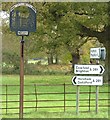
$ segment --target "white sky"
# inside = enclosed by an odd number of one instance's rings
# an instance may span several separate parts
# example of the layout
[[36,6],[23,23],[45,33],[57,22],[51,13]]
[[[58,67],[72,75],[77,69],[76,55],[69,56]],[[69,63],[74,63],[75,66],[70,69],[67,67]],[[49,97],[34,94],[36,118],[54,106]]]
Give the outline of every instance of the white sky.
[[6,23],[9,22],[8,17],[9,19],[9,14],[8,13],[4,11],[0,11],[0,26],[2,26],[2,20],[5,20]]
[[0,18],[3,18],[4,19],[9,17],[9,14],[7,12],[3,11],[1,11],[0,14]]

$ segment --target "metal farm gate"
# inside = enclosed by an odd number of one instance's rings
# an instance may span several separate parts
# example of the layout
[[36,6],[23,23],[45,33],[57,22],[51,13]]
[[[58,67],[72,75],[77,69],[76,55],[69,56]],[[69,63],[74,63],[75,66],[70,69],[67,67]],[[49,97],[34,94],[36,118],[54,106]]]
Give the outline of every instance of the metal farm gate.
[[[74,86],[71,84],[67,84],[63,83],[65,84],[37,84],[25,85],[24,88],[24,105],[23,110],[24,108],[24,114],[27,113],[29,113],[35,111],[39,111],[56,112],[60,112],[71,111],[75,112],[76,110],[76,86]],[[19,88],[21,86],[17,85],[1,85],[2,89],[2,94],[1,92],[2,98],[2,99],[0,102],[1,105],[2,103],[2,114],[19,114],[19,95],[20,97]],[[79,107],[81,112],[86,112],[95,111],[95,89],[92,85],[91,88],[91,92],[90,90],[90,86],[87,86],[87,88],[85,91],[82,85],[81,89],[82,88],[80,92]],[[100,87],[99,96],[99,103],[98,101],[99,112],[100,110],[104,110],[106,111],[110,105],[108,104],[108,100],[110,100],[108,97],[109,92],[108,91],[101,88]],[[109,86],[105,85],[105,88]],[[106,93],[106,97],[104,96]]]

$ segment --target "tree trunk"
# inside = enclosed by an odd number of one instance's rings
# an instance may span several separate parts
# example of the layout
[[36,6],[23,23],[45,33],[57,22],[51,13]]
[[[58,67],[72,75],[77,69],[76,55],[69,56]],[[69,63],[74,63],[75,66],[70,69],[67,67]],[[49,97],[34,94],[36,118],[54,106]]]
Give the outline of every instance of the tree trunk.
[[78,50],[75,52],[71,53],[72,59],[71,64],[72,62],[72,69],[74,72],[74,65],[79,63],[80,59],[79,50]]
[[104,77],[106,82],[107,80],[110,84],[110,41],[106,41],[105,48],[106,46],[106,55],[105,68],[105,77]]
[[55,58],[55,64],[58,64],[58,55],[56,53]]
[[108,73],[108,81],[110,84],[110,41],[107,48],[107,57],[108,69],[107,67]]
[[51,52],[48,56],[48,65],[54,64],[53,63],[53,54]]
[[50,57],[51,64],[53,64],[53,54],[51,52]]

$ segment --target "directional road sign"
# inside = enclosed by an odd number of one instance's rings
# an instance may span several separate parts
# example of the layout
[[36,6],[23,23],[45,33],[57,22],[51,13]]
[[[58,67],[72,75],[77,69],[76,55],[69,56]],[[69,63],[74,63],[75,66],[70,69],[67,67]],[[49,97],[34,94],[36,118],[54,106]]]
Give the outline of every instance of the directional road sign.
[[74,67],[74,73],[77,74],[103,74],[105,70],[103,66],[101,65],[79,65],[75,64]]
[[91,48],[90,51],[90,58],[96,59],[100,59],[101,55],[100,52],[100,48]]
[[73,86],[74,85],[95,85],[96,86],[103,85],[103,77],[101,76],[74,76],[72,79]]

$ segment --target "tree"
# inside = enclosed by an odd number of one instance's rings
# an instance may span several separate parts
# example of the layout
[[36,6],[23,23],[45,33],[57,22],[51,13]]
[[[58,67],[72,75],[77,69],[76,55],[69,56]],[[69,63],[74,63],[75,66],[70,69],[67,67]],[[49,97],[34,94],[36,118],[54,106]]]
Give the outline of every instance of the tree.
[[[106,3],[107,2],[103,3],[70,3],[64,4],[66,3],[60,4],[62,3],[57,3],[54,5],[52,5],[52,9],[49,10],[52,12],[50,12],[53,17],[51,17],[54,22],[56,21],[57,24],[59,29],[61,38],[62,38],[62,42],[66,45],[69,51],[73,54],[72,56],[74,56],[74,53],[71,52],[76,50],[78,50],[79,46],[83,45],[86,41],[87,43],[87,39],[83,39],[85,38],[83,37],[92,38],[97,38],[97,40],[105,46],[107,51],[106,64],[106,65],[108,69],[108,77],[110,80],[110,63],[109,59],[110,55],[109,48],[110,46],[109,41],[110,37],[109,39],[110,24],[108,20],[110,15],[109,13],[110,9],[110,2]],[[67,5],[67,9],[65,9],[65,5]],[[82,39],[79,39],[79,35]],[[77,44],[79,43],[80,45]],[[72,49],[74,50],[71,50]]]
[[80,61],[80,47],[84,44],[89,40],[88,37],[84,36],[86,37],[83,37],[83,38],[76,34],[80,33],[79,32],[79,28],[77,24],[77,21],[72,18],[68,20],[66,19],[68,19],[67,16],[69,17],[68,14],[67,14],[61,23],[60,26],[61,29],[60,34],[63,39],[62,40],[62,44],[66,46],[67,49],[70,53],[72,58],[71,62],[73,67],[75,65],[73,64],[78,64]]
[[[33,51],[37,51],[46,50],[47,56],[48,54],[49,62],[51,65],[53,62],[53,57],[56,56],[56,61],[58,61],[57,58],[59,49],[58,49],[61,45],[61,43],[63,47],[65,44],[67,48],[70,52],[72,57],[72,61],[73,65],[79,61],[79,56],[78,49],[82,43],[80,45],[76,43],[79,43],[78,38],[79,40],[79,36],[76,35],[77,31],[76,30],[77,27],[75,19],[74,21],[72,20],[73,18],[72,12],[68,11],[69,8],[70,11],[70,7],[73,5],[72,4],[62,3],[54,3],[56,4],[51,3],[39,4],[38,3],[34,4],[38,10],[40,14],[39,16],[38,14],[38,25],[39,23],[38,29],[36,35],[33,35],[34,39],[34,40],[30,49],[28,50]],[[72,29],[73,31],[71,35],[71,33]],[[74,60],[74,56],[76,56],[75,58]],[[62,35],[65,34],[65,36]],[[39,5],[40,7],[37,6]],[[73,26],[72,28],[70,27]],[[67,19],[67,23],[66,21]],[[72,24],[71,22],[72,21]]]
[[[38,24],[38,31],[33,35],[35,40],[32,44],[35,46],[41,49],[49,50],[50,51],[54,49],[52,48],[56,49],[52,46],[61,47],[56,45],[59,41],[62,46],[66,46],[68,50],[72,53],[71,55],[75,54],[78,50],[80,46],[87,42],[88,40],[92,40],[91,38],[96,39],[105,46],[107,51],[106,64],[108,70],[108,77],[110,81],[110,53],[109,49],[110,45],[109,40],[110,23],[109,21],[110,15],[109,10],[110,12],[110,3],[102,2],[104,3],[87,2],[82,3],[84,2],[79,3],[75,2],[67,3],[49,3],[43,2],[45,3],[30,3],[34,5],[39,13],[37,18]],[[42,39],[40,42],[36,41],[36,37],[37,38]],[[52,36],[52,31],[56,33],[56,35]],[[5,6],[6,6],[4,2],[3,7],[4,11],[5,9],[4,5]],[[54,43],[54,40],[57,36],[58,38]],[[57,26],[57,30],[54,29],[55,26]],[[40,44],[34,44],[37,43],[42,43],[42,45]],[[36,46],[38,45],[42,46],[40,47]],[[7,7],[10,6],[11,2]]]
[[[109,35],[110,31],[110,24],[109,20],[110,16],[109,12],[110,10],[110,2],[106,3],[96,3],[98,4],[93,3],[89,3],[83,4],[83,5],[79,7],[77,6],[77,10],[76,10],[75,14],[79,16],[84,16],[89,17],[90,21],[89,22],[85,19],[82,23],[78,21],[79,26],[80,30],[80,31],[79,35],[84,37],[85,36],[92,37],[96,37],[100,43],[102,43],[105,47],[107,52],[106,61],[106,69],[108,77],[108,81],[110,81],[110,49],[109,51],[110,47],[110,42],[109,38],[110,39]],[[81,5],[82,4],[78,4],[76,5]],[[89,7],[84,7],[87,6]]]
[[[46,28],[45,33],[51,37],[51,42],[47,42],[50,43],[47,45],[49,49],[49,52],[52,59],[52,53],[54,53],[56,48],[60,47],[61,45],[63,46],[65,45],[71,54],[72,58],[72,67],[76,62],[77,64],[80,58],[79,51],[78,49],[88,40],[86,39],[82,39],[82,42],[80,39],[78,35],[77,34],[78,30],[77,25],[77,23],[75,19],[73,19],[74,15],[72,15],[73,13],[69,11],[68,12],[68,7],[70,11],[70,7],[72,7],[72,4],[62,3],[56,3],[54,4],[50,3],[45,5],[48,10],[45,11],[47,12],[44,12],[43,16],[45,20],[45,25],[47,29]],[[57,38],[59,40],[54,40]]]

